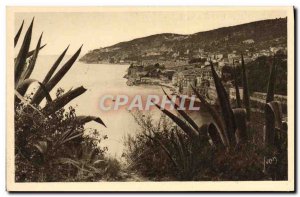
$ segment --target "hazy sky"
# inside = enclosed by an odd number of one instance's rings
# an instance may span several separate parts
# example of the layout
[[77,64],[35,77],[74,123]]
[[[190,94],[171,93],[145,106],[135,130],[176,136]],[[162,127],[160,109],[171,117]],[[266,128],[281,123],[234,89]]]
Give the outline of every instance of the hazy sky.
[[[153,12],[114,12],[82,13],[76,12],[70,13],[17,13],[15,19],[15,31],[17,31],[23,19],[25,20],[25,28],[26,30],[33,16],[35,20],[33,31],[33,43],[30,48],[35,47],[39,35],[43,32],[43,42],[48,44],[41,52],[41,54],[60,54],[69,43],[70,45],[69,54],[74,52],[82,44],[84,44],[81,55],[90,50],[115,44],[122,41],[126,41],[141,37],[159,33],[168,33],[189,34],[213,29],[217,28],[245,23],[259,20],[286,17],[285,11],[248,11],[242,10],[229,12],[221,11],[199,11],[163,12],[159,11]],[[23,38],[25,30],[21,37]]]

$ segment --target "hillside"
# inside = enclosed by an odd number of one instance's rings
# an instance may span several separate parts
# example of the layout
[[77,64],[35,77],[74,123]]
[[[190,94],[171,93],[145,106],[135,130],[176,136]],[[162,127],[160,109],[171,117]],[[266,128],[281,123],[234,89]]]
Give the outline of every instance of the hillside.
[[91,63],[108,62],[112,63],[136,61],[153,59],[162,60],[171,60],[182,57],[187,58],[191,58],[203,51],[208,52],[227,54],[234,50],[239,51],[247,49],[250,51],[255,52],[264,49],[281,46],[286,47],[287,39],[287,18],[280,18],[253,22],[245,24],[221,28],[213,30],[187,35],[174,34],[168,33],[152,35],[147,37],[139,38],[129,41],[120,43],[107,47],[93,50],[89,52],[80,59],[80,61]]

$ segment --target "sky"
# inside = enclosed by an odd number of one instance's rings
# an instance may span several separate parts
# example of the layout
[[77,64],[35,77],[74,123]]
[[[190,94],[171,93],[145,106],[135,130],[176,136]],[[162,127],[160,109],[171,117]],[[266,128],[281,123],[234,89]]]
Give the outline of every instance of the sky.
[[[160,33],[167,33],[190,34],[202,31],[212,30],[217,28],[241,24],[259,20],[279,18],[287,16],[285,11],[264,10],[264,11],[246,10],[224,11],[188,11],[183,9],[182,11],[137,11],[125,12],[123,11],[113,12],[40,12],[16,13],[14,24],[16,33],[23,20],[25,21],[24,29],[27,29],[33,17],[35,17],[31,49],[35,48],[39,35],[43,32],[42,44],[43,43],[48,45],[41,51],[41,55],[55,55],[59,54],[70,44],[68,53],[73,54],[83,43],[82,55],[91,50],[112,45],[119,42],[128,41],[137,38]],[[23,33],[20,38],[21,40],[25,33],[23,28]]]

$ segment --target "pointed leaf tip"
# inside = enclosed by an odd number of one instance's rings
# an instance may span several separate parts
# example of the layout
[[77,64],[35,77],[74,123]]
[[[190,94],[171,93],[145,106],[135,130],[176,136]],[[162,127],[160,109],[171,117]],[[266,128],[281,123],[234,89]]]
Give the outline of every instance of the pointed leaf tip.
[[27,56],[29,49],[31,41],[33,25],[33,21],[32,21],[27,31],[26,32],[25,36],[17,57],[15,61],[15,82],[16,86],[18,84],[22,73],[26,65],[25,66]]
[[[37,42],[40,42],[43,36],[43,32],[42,32],[39,38],[39,41]],[[38,49],[40,49],[39,47]]]
[[24,20],[23,20],[21,25],[16,35],[15,34],[14,42],[14,46],[16,46],[18,41],[23,28],[24,22]]
[[30,24],[29,28],[32,28],[34,23],[34,18],[33,18]]

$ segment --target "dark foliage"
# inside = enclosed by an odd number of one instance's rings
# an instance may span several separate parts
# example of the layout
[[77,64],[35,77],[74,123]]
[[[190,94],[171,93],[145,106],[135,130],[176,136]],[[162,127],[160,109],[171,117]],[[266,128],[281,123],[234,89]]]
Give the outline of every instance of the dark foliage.
[[[249,88],[250,93],[255,92],[253,91],[263,92],[267,92],[268,82],[269,78],[268,77],[268,73],[270,73],[271,65],[272,65],[273,57],[269,57],[263,56],[258,58],[254,61],[247,64],[246,65],[247,69],[247,73]],[[287,95],[287,59],[286,55],[279,55],[278,58],[277,70],[277,74],[275,86],[275,94],[278,94]],[[241,74],[242,72],[241,67],[237,67],[237,77],[239,86],[242,86],[242,79]],[[265,75],[261,73],[266,73],[266,75]]]

